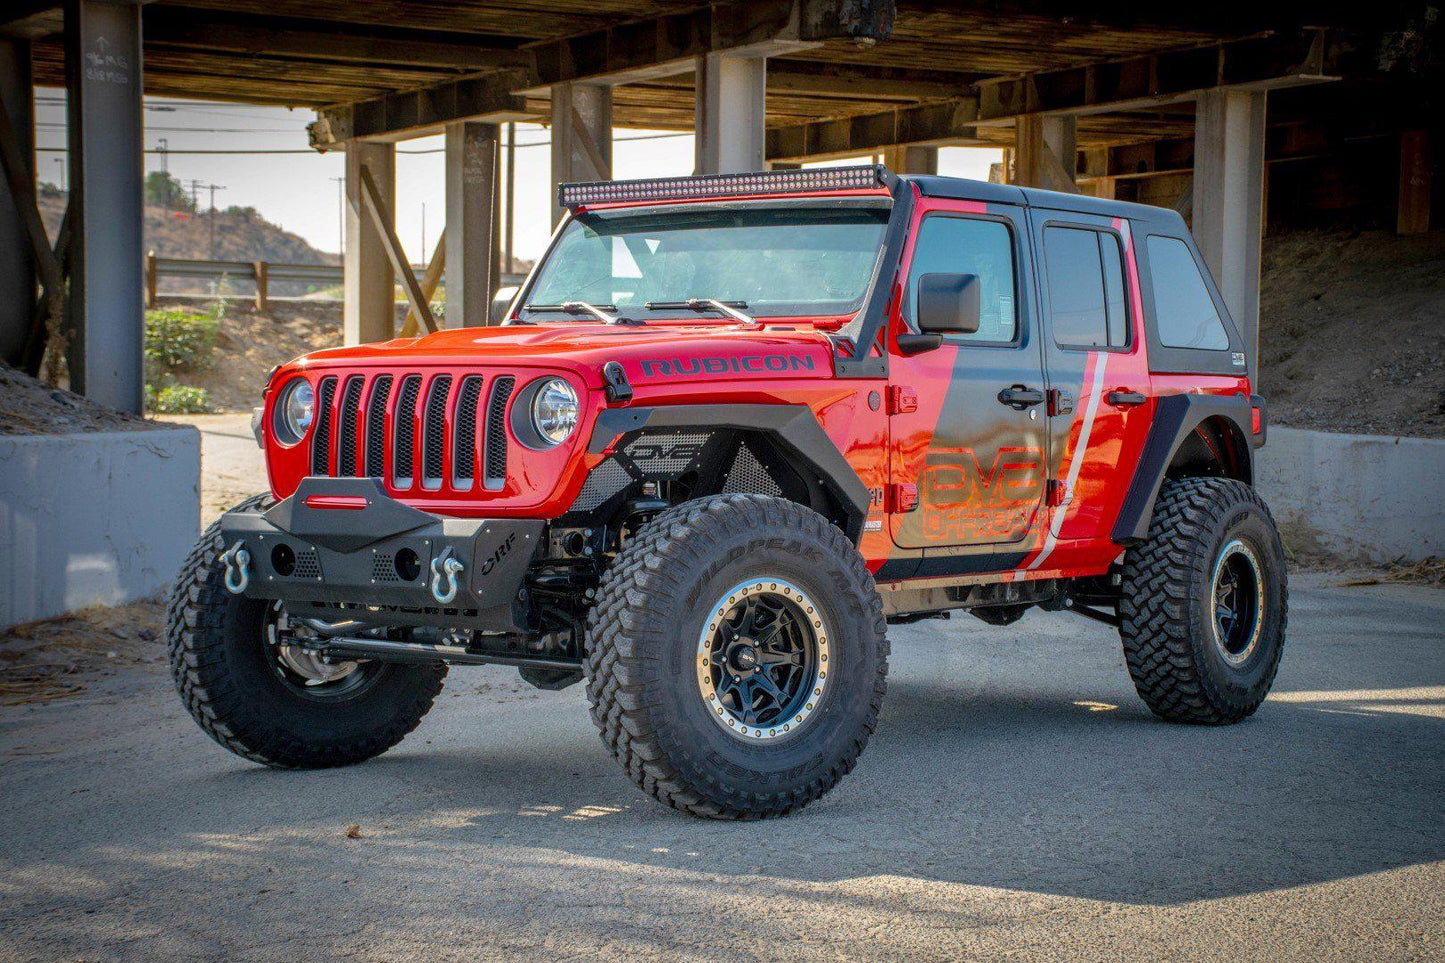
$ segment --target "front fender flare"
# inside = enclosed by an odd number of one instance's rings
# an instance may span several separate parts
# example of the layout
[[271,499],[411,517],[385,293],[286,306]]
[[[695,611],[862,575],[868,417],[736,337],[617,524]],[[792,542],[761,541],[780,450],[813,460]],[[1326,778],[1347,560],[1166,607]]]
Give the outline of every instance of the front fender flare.
[[808,468],[821,485],[837,502],[846,516],[845,533],[858,544],[872,495],[852,467],[822,428],[812,410],[806,405],[743,404],[739,405],[676,405],[649,407],[606,409],[596,419],[588,447],[590,453],[599,454],[616,445],[623,437],[646,429],[725,428],[756,431],[768,435],[798,466]]

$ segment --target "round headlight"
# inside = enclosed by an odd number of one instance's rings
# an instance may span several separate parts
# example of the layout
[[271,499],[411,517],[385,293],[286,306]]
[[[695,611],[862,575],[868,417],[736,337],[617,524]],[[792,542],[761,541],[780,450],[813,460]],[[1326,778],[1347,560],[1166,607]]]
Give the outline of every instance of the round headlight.
[[297,378],[290,382],[284,389],[277,403],[275,425],[279,439],[286,444],[295,444],[305,437],[314,420],[315,408],[315,397],[313,388],[305,378]]
[[567,382],[559,378],[549,378],[534,392],[532,404],[532,423],[537,433],[545,443],[555,446],[565,441],[576,427],[579,415],[578,399],[575,391]]

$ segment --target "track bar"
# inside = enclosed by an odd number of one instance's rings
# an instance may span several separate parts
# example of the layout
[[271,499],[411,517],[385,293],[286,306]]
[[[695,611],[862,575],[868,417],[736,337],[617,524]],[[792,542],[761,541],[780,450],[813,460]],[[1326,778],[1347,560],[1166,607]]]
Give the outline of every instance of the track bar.
[[341,637],[326,640],[305,646],[310,650],[328,656],[355,659],[375,659],[384,661],[425,663],[443,661],[455,664],[476,665],[494,664],[507,666],[573,670],[581,669],[581,661],[556,658],[481,653],[472,651],[463,646],[434,644],[352,637]]

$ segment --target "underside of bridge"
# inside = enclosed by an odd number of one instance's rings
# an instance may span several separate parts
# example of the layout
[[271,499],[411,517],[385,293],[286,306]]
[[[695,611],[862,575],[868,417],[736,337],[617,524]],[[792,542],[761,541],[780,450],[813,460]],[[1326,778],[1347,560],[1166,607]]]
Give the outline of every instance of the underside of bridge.
[[[400,279],[425,328],[425,279],[411,277],[392,231],[395,142],[438,132],[446,134],[447,229],[438,259],[447,282],[447,324],[482,324],[498,278],[498,124],[536,120],[551,125],[553,181],[609,178],[614,128],[694,130],[697,173],[744,171],[825,159],[877,155],[902,173],[935,170],[938,146],[1002,147],[1001,177],[1017,183],[1176,206],[1187,214],[1236,320],[1257,340],[1260,234],[1269,213],[1387,204],[1398,231],[1430,229],[1441,119],[1438,14],[1425,2],[1147,4],[1109,0],[902,2],[895,0],[742,0],[708,5],[657,0],[529,0],[522,2],[387,0],[10,0],[0,12],[0,142],[6,177],[0,192],[0,355],[31,368],[50,338],[64,344],[73,385],[98,400],[129,411],[141,408],[141,96],[147,94],[314,108],[312,145],[347,152],[346,332],[351,341],[393,337],[393,282]],[[68,87],[71,205],[60,239],[48,239],[35,214],[32,90],[37,84]]]

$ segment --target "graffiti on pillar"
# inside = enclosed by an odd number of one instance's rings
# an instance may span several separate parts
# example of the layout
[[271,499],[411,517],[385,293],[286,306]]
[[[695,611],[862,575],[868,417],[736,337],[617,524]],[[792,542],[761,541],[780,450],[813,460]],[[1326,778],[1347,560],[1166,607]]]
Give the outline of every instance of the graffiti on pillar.
[[96,37],[84,54],[84,69],[85,77],[88,81],[126,85],[130,84],[132,76],[132,65],[130,57],[123,51],[116,48],[109,39],[102,35]]

